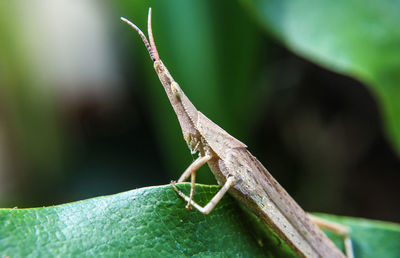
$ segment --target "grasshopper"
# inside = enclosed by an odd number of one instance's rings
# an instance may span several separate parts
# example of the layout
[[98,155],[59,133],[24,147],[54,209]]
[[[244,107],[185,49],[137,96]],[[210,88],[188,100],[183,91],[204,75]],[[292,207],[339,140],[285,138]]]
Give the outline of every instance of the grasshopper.
[[[122,17],[120,19],[135,29],[142,39],[154,64],[154,68],[162,84],[172,106],[178,118],[184,138],[192,154],[198,153],[199,157],[186,169],[177,182],[184,182],[190,175],[191,179],[191,189],[189,197],[176,188],[174,181],[171,185],[177,193],[187,201],[187,210],[192,206],[204,214],[210,213],[224,195],[228,192],[246,207],[256,214],[259,218],[273,229],[292,249],[295,253],[302,257],[344,257],[344,255],[319,228],[317,224],[344,236],[346,253],[348,257],[352,257],[352,247],[348,228],[334,223],[325,221],[305,213],[302,209],[279,184],[266,169],[247,149],[246,145],[229,134],[199,111],[195,107],[184,93],[177,82],[173,78],[161,60],[157,51],[153,36],[151,24],[151,7],[148,14],[148,40],[142,31],[133,23]],[[218,184],[222,186],[218,193],[203,208],[193,201],[195,190],[195,182],[196,170],[207,163],[217,180]]]

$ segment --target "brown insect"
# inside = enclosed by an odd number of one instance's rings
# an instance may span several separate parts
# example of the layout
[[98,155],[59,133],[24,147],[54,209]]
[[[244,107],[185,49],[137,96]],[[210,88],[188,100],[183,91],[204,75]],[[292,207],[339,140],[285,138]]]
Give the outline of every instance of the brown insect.
[[[246,145],[229,134],[199,111],[194,106],[171,75],[159,57],[154,41],[151,25],[151,7],[148,16],[148,41],[144,34],[136,25],[124,18],[120,18],[135,29],[142,39],[154,63],[154,68],[163,86],[180,123],[184,138],[191,152],[200,154],[198,158],[187,168],[177,182],[183,182],[191,175],[191,189],[189,197],[178,189],[172,181],[172,186],[180,196],[186,200],[188,210],[192,206],[204,214],[209,214],[226,192],[230,194],[252,211],[263,221],[269,225],[298,255],[304,257],[344,257],[344,255],[320,229],[317,224],[344,236],[346,253],[348,257],[352,257],[353,253],[348,228],[335,223],[325,221],[305,213],[302,209],[279,184],[266,169],[247,149]],[[219,183],[222,187],[206,206],[202,207],[193,201],[195,190],[195,182],[196,170],[207,163]]]

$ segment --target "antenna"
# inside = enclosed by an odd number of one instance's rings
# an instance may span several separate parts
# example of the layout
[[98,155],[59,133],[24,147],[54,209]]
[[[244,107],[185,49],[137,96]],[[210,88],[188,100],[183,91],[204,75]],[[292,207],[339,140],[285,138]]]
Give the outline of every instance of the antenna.
[[149,42],[146,37],[144,33],[133,23],[127,19],[123,17],[120,17],[120,19],[132,27],[139,35],[142,39],[148,51],[150,56],[153,61],[160,60],[158,52],[156,48],[152,32],[151,21],[151,7],[149,8],[148,19],[148,31],[150,43]]
[[161,59],[159,57],[159,56],[154,40],[153,34],[152,31],[151,14],[151,7],[149,8],[148,17],[148,35],[152,51],[153,51],[153,57],[156,59],[153,61]]

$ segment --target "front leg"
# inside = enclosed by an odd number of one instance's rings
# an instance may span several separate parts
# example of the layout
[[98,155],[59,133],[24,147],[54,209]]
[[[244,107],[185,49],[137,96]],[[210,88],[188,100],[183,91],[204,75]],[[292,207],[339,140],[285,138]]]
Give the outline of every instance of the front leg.
[[191,199],[191,198],[187,196],[182,192],[176,188],[175,183],[176,182],[172,182],[172,186],[177,193],[183,198],[191,205],[204,214],[209,214],[226,193],[236,182],[235,178],[232,176],[228,176],[227,180],[223,186],[215,196],[208,202],[206,206],[202,207]]
[[212,155],[207,155],[203,156],[199,156],[184,172],[178,180],[178,182],[183,182],[194,172],[195,172],[212,158]]
[[191,177],[191,187],[190,196],[188,202],[186,206],[187,209],[190,210],[191,206],[190,207],[195,191],[195,181],[196,171],[206,163],[214,156],[211,155],[207,155],[203,156],[199,156],[184,172],[178,180],[178,182],[184,182],[190,175]]

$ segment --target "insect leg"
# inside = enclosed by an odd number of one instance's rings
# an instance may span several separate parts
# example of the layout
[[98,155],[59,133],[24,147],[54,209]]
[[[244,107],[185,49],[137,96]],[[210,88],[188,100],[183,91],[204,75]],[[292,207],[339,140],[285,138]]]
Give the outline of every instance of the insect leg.
[[184,182],[190,175],[191,177],[191,185],[190,198],[186,207],[189,211],[191,207],[190,202],[193,198],[195,191],[195,185],[196,171],[213,157],[210,155],[206,155],[204,156],[199,156],[184,172],[179,179],[178,182]]
[[197,171],[196,170],[191,173],[191,188],[189,200],[186,206],[186,209],[190,210],[191,209],[191,205],[190,204],[193,198],[195,191],[195,183],[196,173]]
[[202,207],[192,200],[182,192],[176,188],[175,184],[176,183],[172,182],[172,186],[177,193],[184,199],[189,202],[194,207],[202,213],[205,214],[209,214],[230,188],[232,186],[236,183],[235,177],[231,176],[227,178],[227,180],[223,186],[215,196],[210,200],[206,206]]
[[184,172],[180,177],[178,180],[178,182],[183,182],[195,171],[196,171],[213,157],[210,155],[204,155],[206,156],[201,156],[194,161]]
[[344,240],[344,245],[346,256],[348,258],[354,258],[352,243],[350,236],[350,228],[337,223],[331,222],[324,219],[322,219],[308,213],[308,217],[316,224],[321,228],[325,229],[339,235],[343,236]]

